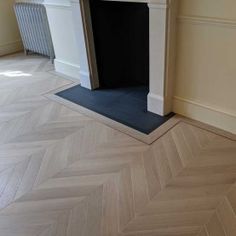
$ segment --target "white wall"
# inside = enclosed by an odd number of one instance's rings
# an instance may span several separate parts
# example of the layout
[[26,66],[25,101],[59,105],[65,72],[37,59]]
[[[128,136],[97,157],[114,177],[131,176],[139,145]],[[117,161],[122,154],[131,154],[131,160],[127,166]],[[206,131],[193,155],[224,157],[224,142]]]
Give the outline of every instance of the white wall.
[[15,16],[13,9],[14,0],[0,0],[0,51],[0,56],[7,54],[13,53],[17,51],[22,50],[22,45],[18,28]]
[[178,25],[177,56],[176,79],[174,103],[174,111],[194,119],[198,120],[234,133],[236,133],[236,34],[236,0],[180,0],[179,9]]

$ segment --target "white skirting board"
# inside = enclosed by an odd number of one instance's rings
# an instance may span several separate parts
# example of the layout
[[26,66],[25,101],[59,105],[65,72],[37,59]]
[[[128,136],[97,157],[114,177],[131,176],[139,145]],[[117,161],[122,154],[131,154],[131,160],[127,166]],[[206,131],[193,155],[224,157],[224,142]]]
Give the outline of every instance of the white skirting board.
[[236,114],[235,114],[218,109],[205,105],[186,99],[177,97],[174,97],[173,103],[174,105],[174,112],[176,113],[202,122],[229,132],[235,134],[236,134]]
[[164,101],[163,97],[159,96],[155,94],[149,93],[148,96],[148,111],[150,111],[156,114],[158,114],[162,116],[165,115],[164,106]]
[[12,42],[0,45],[0,56],[1,56],[14,53],[17,52],[22,51],[23,49],[22,41],[21,40],[17,40],[17,41]]
[[72,78],[77,79],[79,80],[80,76],[80,70],[79,66],[71,63],[66,62],[61,60],[56,59],[54,60],[55,68],[56,72],[60,73]]

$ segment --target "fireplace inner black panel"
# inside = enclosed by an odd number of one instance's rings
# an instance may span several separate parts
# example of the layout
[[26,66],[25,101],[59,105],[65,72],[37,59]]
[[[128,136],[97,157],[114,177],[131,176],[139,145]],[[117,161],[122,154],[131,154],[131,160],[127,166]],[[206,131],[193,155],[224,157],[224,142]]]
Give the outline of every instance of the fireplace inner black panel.
[[96,0],[90,0],[90,4],[96,54],[100,86],[104,88],[113,88],[129,86],[148,85],[149,81],[149,12],[147,4],[143,3],[111,2]]

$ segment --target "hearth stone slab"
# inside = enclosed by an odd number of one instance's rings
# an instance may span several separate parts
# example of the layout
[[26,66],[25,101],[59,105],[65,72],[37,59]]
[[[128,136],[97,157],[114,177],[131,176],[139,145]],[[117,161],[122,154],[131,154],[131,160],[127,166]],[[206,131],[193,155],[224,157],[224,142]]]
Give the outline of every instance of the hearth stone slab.
[[160,116],[151,112],[147,112],[147,99],[148,89],[146,86],[134,87],[128,87],[116,89],[109,89],[89,90],[78,85],[58,93],[56,95],[77,104],[93,111],[104,116],[116,121],[129,127],[139,131],[145,134],[149,134],[155,130],[171,118],[174,114],[172,113],[167,116]]

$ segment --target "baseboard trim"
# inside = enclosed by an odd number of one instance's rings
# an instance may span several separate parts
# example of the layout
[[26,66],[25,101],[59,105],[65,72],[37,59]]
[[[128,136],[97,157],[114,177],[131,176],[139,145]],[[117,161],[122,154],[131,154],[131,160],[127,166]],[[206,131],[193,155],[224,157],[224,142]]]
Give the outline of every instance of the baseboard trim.
[[18,40],[17,40],[13,42],[8,43],[0,45],[0,56],[5,56],[3,55],[11,54],[17,52],[24,50],[23,49],[22,41],[20,39]]
[[63,74],[66,76],[70,77],[74,79],[78,79],[79,81],[80,75],[80,69],[78,65],[67,62],[57,59],[54,60],[55,66],[56,73],[57,72]]
[[90,79],[90,74],[88,72],[80,71],[80,80],[81,86],[91,90],[92,89]]
[[234,134],[236,134],[236,114],[215,108],[196,102],[183,98],[175,96],[173,100],[173,109],[175,113],[185,116],[189,118],[194,119],[199,121],[210,125],[224,130]]
[[164,112],[164,101],[163,97],[156,95],[152,93],[149,93],[148,96],[148,111],[149,111],[162,116],[165,115]]

